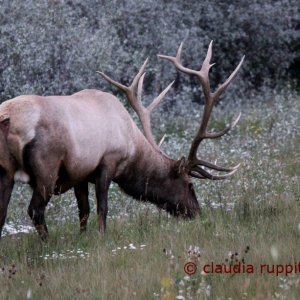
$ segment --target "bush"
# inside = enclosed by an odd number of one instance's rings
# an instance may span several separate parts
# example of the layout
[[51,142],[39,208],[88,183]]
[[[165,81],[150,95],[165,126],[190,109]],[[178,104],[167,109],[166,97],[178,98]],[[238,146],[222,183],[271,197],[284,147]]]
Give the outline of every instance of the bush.
[[15,1],[6,2],[1,11],[0,68],[1,80],[0,89],[1,93],[6,99],[24,93],[49,94],[68,94],[81,89],[94,86],[95,79],[100,80],[95,74],[100,65],[104,65],[108,68],[113,61],[111,57],[114,47],[118,47],[119,42],[114,28],[111,23],[111,18],[105,17],[115,3],[103,6],[97,1],[89,1],[90,6],[84,7],[80,1],[34,1],[30,0],[22,1]]
[[204,56],[210,40],[215,40],[213,60],[218,65],[212,69],[211,79],[213,87],[227,77],[244,53],[246,57],[241,73],[239,83],[230,89],[229,97],[241,97],[247,90],[268,86],[273,87],[290,78],[289,73],[291,69],[295,70],[295,64],[299,59],[299,13],[297,0],[232,1],[228,4],[217,0],[188,1],[136,1],[130,0],[98,1],[94,0],[80,1],[13,0],[3,2],[0,14],[0,93],[3,100],[23,93],[48,94],[68,94],[84,88],[107,86],[94,72],[100,68],[118,80],[127,83],[131,79],[146,57],[150,58],[145,85],[147,91],[154,95],[176,77],[175,94],[189,91],[187,97],[199,100],[199,93],[193,91],[197,83],[194,78],[179,74],[166,62],[157,61],[157,53],[174,55],[181,41],[185,41],[183,62],[193,68],[198,68]]

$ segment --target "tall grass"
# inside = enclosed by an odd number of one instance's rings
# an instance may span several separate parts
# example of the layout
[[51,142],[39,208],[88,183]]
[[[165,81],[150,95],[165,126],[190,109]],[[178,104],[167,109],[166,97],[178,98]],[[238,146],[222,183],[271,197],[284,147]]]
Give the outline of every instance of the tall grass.
[[[294,95],[279,95],[274,101],[244,108],[244,117],[235,131],[221,141],[206,143],[200,155],[210,159],[219,157],[223,164],[242,161],[242,165],[236,176],[225,182],[196,182],[197,194],[202,207],[201,216],[193,221],[177,220],[149,205],[138,203],[120,192],[116,185],[111,188],[110,195],[108,229],[106,236],[102,238],[97,231],[95,211],[91,216],[86,234],[80,234],[74,195],[70,193],[53,199],[47,213],[50,233],[50,240],[43,244],[34,232],[9,235],[8,231],[0,243],[0,299],[233,299],[300,299],[300,274],[276,274],[259,271],[262,264],[278,266],[300,262],[300,146],[299,97]],[[168,123],[168,136],[165,146],[166,151],[174,158],[187,152],[189,141],[198,120],[194,120],[180,119]],[[8,223],[16,227],[30,223],[26,214],[26,206],[29,201],[29,192],[23,187],[16,187],[9,210]],[[220,274],[203,272],[204,265],[212,263],[230,265],[237,261],[254,266],[254,273]],[[216,118],[210,123],[215,130],[228,121],[216,109]],[[194,275],[187,275],[184,271],[184,264],[194,261],[198,269]],[[94,205],[94,201],[92,193],[90,202]],[[178,132],[182,127],[184,131]]]

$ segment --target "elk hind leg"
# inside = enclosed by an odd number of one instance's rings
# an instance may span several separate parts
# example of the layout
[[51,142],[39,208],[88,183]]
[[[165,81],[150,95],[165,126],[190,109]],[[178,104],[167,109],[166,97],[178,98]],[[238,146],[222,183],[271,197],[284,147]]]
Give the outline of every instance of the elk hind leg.
[[45,210],[46,206],[50,199],[52,194],[49,190],[47,192],[45,188],[42,192],[39,187],[34,188],[34,189],[30,204],[28,208],[28,213],[38,233],[42,240],[46,240],[48,236],[48,231],[47,226],[45,220]]
[[28,209],[28,213],[38,233],[42,240],[46,240],[48,235],[48,231],[45,220],[45,209],[50,199],[54,192],[54,188],[58,177],[58,173],[60,165],[60,161],[55,158],[48,157],[47,161],[39,159],[39,156],[34,156],[30,162],[35,162],[30,165],[31,176],[32,178],[31,185],[33,189],[33,194]]

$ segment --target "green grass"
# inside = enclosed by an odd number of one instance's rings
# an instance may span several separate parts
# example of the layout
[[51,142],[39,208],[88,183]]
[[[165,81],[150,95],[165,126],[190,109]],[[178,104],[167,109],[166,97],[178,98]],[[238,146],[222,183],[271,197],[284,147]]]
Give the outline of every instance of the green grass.
[[[300,299],[300,274],[260,274],[260,265],[278,266],[300,262],[300,181],[299,96],[284,104],[284,110],[271,108],[269,116],[265,111],[249,111],[249,116],[241,120],[241,124],[234,133],[220,143],[206,145],[202,152],[205,158],[219,157],[226,162],[242,160],[242,167],[232,179],[222,182],[204,182],[196,183],[197,194],[202,205],[201,216],[193,221],[176,220],[149,205],[145,205],[132,200],[122,193],[114,185],[110,193],[108,228],[106,236],[102,237],[98,234],[94,205],[87,232],[80,234],[74,197],[72,193],[53,199],[47,214],[50,236],[48,243],[41,242],[36,233],[7,235],[0,241],[0,299],[177,299],[243,299]],[[211,262],[229,264],[233,262],[230,254],[239,253],[233,258],[254,266],[254,274],[203,274],[203,266]],[[9,209],[9,222],[29,222],[25,213],[28,200],[27,191],[17,189]],[[172,132],[176,143],[171,149],[175,155],[180,155],[188,146],[176,147],[186,138],[185,134]],[[184,264],[194,260],[198,268],[194,275],[188,276],[184,271]],[[226,122],[221,120],[212,124],[217,129]],[[268,126],[270,114],[272,126]],[[168,125],[169,130],[176,125]],[[229,151],[236,148],[236,152]]]

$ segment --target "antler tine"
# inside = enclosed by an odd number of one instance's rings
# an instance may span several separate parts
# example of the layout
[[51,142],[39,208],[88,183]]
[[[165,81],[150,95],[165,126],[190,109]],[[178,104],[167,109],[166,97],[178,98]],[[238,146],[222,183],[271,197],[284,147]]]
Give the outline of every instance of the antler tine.
[[152,112],[165,96],[170,89],[174,83],[176,81],[172,81],[159,95],[155,98],[147,108],[150,114]]
[[[241,60],[237,67],[223,84],[213,93],[211,91],[209,76],[209,70],[214,64],[210,63],[212,56],[212,49],[213,41],[211,41],[208,48],[206,56],[199,71],[187,68],[181,64],[180,59],[183,45],[182,42],[175,57],[162,55],[158,57],[168,60],[172,62],[178,70],[184,73],[197,76],[203,89],[205,104],[204,109],[199,128],[192,142],[188,156],[187,169],[190,175],[200,179],[207,178],[213,180],[219,180],[224,179],[234,174],[239,166],[239,165],[232,168],[221,167],[211,163],[197,159],[197,152],[200,144],[204,139],[211,138],[218,138],[225,134],[234,127],[240,118],[241,114],[228,126],[219,132],[208,132],[207,127],[214,104],[230,83],[235,77],[243,62],[244,56]],[[229,172],[224,175],[214,175],[203,169],[199,166],[202,166],[222,172]]]
[[100,71],[96,71],[96,73],[98,73],[100,75],[106,80],[113,85],[117,87],[121,90],[126,93],[128,91],[128,87],[117,82],[112,79],[104,73]]
[[163,143],[166,137],[166,134],[164,134],[160,141],[158,145],[158,147],[162,147],[161,146]]
[[138,73],[134,78],[129,88],[131,88],[135,89],[135,88],[138,83],[138,82],[143,74],[146,72],[144,72],[147,62],[148,64],[148,58],[147,58],[141,67]]
[[183,41],[180,45],[176,55],[176,57],[169,56],[163,55],[158,55],[159,58],[165,59],[170,61],[175,65],[177,69],[187,74],[191,74],[196,75],[198,76],[199,72],[185,67],[181,64],[181,54],[183,46]]
[[221,84],[215,92],[214,92],[212,96],[215,102],[225,90],[230,83],[236,76],[244,60],[245,56],[244,55],[236,68],[222,85]]
[[196,166],[191,170],[189,174],[192,176],[199,178],[200,177],[194,176],[197,174],[204,177],[204,178],[212,180],[223,180],[231,176],[236,172],[238,168],[233,169],[232,171],[227,173],[228,174],[220,175],[215,175],[210,173],[198,166]]
[[150,115],[154,108],[159,104],[171,87],[173,85],[174,81],[164,90],[157,96],[147,108],[143,105],[141,101],[142,95],[142,88],[145,75],[145,72],[144,72],[148,59],[146,59],[142,66],[130,85],[131,86],[126,86],[119,83],[115,81],[108,76],[102,72],[96,72],[99,74],[110,83],[117,87],[126,94],[129,103],[137,114],[140,120],[145,136],[152,146],[160,150],[158,145],[156,143],[152,133],[151,126]]
[[202,65],[202,70],[206,69],[208,73],[209,69],[215,64],[210,64],[210,63],[212,56],[212,49],[213,41],[211,41],[208,48],[206,57],[205,58]]
[[241,113],[239,113],[238,117],[229,125],[227,127],[222,130],[218,132],[211,132],[207,133],[207,137],[213,139],[213,138],[217,138],[222,136],[226,134],[228,132],[233,128],[235,127],[239,120],[241,116]]
[[190,171],[189,175],[195,178],[200,179],[206,179],[208,178],[204,176],[199,174],[200,173],[198,173],[194,171]]
[[139,78],[138,82],[137,95],[137,99],[139,103],[141,103],[142,95],[142,90],[144,78],[146,73],[143,73],[141,77]]
[[237,165],[233,167],[227,168],[229,167],[225,167],[219,166],[215,164],[205,161],[206,160],[197,159],[194,163],[193,167],[194,166],[203,166],[211,169],[214,170],[222,172],[230,172],[234,170],[239,168],[240,164]]
[[148,57],[141,67],[139,71],[135,77],[130,85],[131,86],[126,86],[112,79],[104,73],[99,71],[96,72],[99,74],[110,83],[118,88],[125,93],[127,97],[129,102],[134,109],[135,111],[140,110],[139,103],[137,103],[139,99],[134,94],[137,85],[144,73],[145,67],[148,61]]

